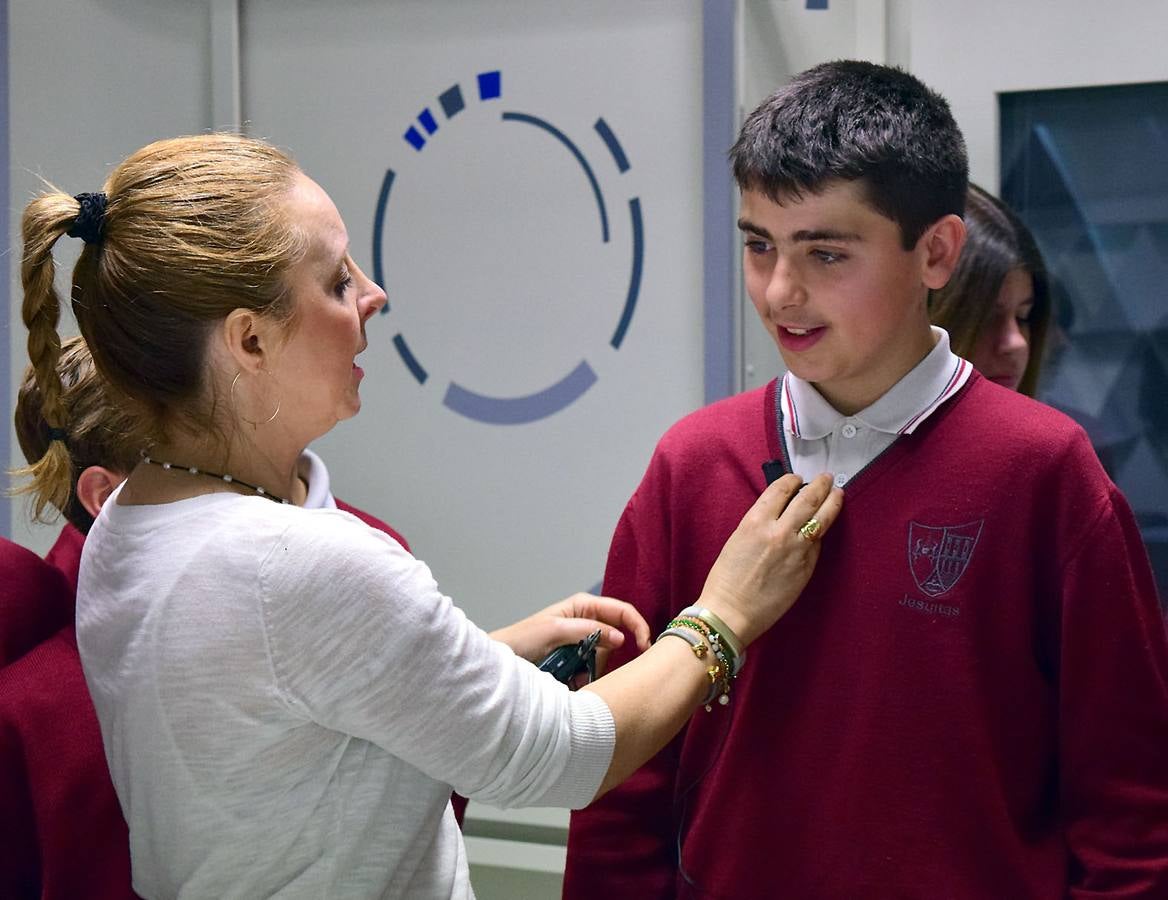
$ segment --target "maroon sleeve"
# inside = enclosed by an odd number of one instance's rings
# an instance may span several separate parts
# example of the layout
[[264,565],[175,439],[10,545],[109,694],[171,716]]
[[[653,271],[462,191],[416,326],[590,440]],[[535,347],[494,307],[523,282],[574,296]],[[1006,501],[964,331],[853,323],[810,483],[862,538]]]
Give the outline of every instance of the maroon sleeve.
[[99,725],[85,682],[72,626],[67,626],[0,674],[0,809],[0,897],[51,900],[129,900],[133,898],[128,832],[107,768]]
[[1077,538],[1064,568],[1059,633],[1059,683],[1060,797],[1070,853],[1070,897],[1082,899],[1168,897],[1168,637],[1147,555],[1134,516],[1114,485],[1094,520],[1077,522]]
[[63,573],[26,548],[0,537],[0,667],[14,661],[72,621],[74,606],[73,593]]
[[405,538],[392,527],[383,521],[336,498],[337,508],[356,516],[372,528],[382,531],[392,537],[406,550],[412,552],[410,546]]
[[[572,813],[563,894],[567,900],[654,900],[674,897],[676,865],[676,828],[673,807],[677,762],[682,740],[681,735],[619,786],[586,809]],[[648,620],[654,636],[662,630],[672,605],[670,593],[668,523],[661,513],[664,503],[649,487],[652,465],[645,481],[629,503],[617,527],[610,550],[603,589],[604,594],[632,602]],[[637,651],[631,638],[614,654],[610,667],[622,665]]]
[[456,793],[452,793],[450,800],[457,824],[461,830],[464,826],[465,814],[468,803],[468,799]]
[[32,801],[17,727],[7,713],[5,698],[5,684],[15,669],[0,673],[0,834],[4,835],[0,842],[0,897],[21,899],[40,897],[40,883]]
[[52,547],[46,555],[45,560],[63,573],[74,597],[77,589],[80,561],[85,541],[87,536],[70,523],[65,523]]

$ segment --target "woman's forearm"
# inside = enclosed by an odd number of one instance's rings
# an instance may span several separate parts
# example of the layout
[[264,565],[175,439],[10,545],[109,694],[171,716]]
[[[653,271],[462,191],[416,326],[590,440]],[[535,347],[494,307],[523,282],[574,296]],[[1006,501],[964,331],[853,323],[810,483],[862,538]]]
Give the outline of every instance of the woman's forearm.
[[710,689],[709,663],[698,658],[686,642],[678,639],[663,639],[644,653],[583,689],[596,692],[609,706],[615,722],[616,739],[611,763],[597,793],[597,798],[622,782],[666,745],[688,720]]

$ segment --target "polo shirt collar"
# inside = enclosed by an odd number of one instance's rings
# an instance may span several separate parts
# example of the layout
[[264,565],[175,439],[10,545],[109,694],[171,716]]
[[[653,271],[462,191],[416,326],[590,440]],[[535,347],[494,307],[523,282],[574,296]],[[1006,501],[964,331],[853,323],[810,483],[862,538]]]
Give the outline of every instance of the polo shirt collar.
[[298,475],[307,485],[306,498],[303,505],[305,509],[327,509],[336,508],[336,502],[331,492],[330,477],[323,460],[311,450],[305,449],[297,462]]
[[894,435],[911,433],[968,380],[973,367],[951,351],[947,331],[933,325],[936,343],[924,359],[873,404],[850,417],[844,416],[828,403],[813,385],[789,372],[784,375],[780,401],[785,431],[794,436],[805,439],[821,439],[830,434],[847,418],[854,419],[875,430]]

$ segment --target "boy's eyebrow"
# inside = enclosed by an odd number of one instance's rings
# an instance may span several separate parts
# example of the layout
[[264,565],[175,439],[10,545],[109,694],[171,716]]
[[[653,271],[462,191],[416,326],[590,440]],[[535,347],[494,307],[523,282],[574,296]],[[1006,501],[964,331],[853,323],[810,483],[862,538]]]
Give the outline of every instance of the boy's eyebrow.
[[791,236],[792,242],[816,242],[820,241],[843,242],[855,242],[863,240],[857,233],[839,231],[832,229],[820,229],[818,230],[802,230],[794,232]]
[[764,228],[749,222],[750,221],[743,217],[738,219],[737,226],[740,231],[752,233],[769,240],[772,239],[772,235]]
[[[826,241],[841,242],[857,242],[863,240],[859,234],[831,229],[815,229],[813,230],[800,230],[793,233],[790,238],[793,243]],[[773,241],[773,237],[768,230],[751,222],[745,218],[740,218],[737,223],[738,229]]]

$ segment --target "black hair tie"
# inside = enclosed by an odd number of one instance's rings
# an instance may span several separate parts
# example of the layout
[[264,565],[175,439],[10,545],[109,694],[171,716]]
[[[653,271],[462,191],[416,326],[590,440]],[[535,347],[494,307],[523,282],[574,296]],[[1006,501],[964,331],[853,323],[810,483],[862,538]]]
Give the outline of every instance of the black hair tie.
[[50,427],[48,430],[49,442],[58,441],[67,442],[68,435],[66,429],[62,428]]
[[67,232],[68,236],[82,239],[86,244],[93,244],[100,243],[103,237],[107,202],[107,196],[103,191],[94,193],[82,193],[75,196],[80,205],[80,209],[72,227]]

